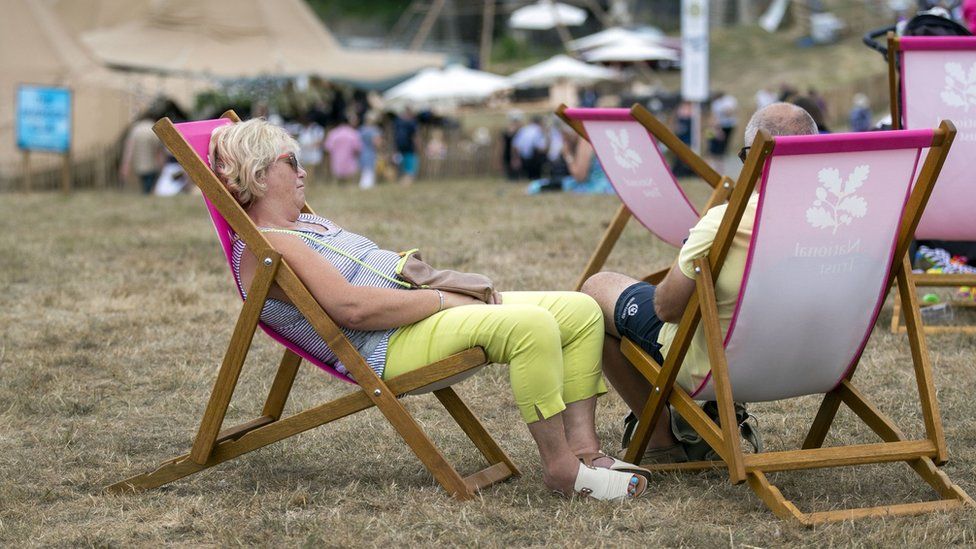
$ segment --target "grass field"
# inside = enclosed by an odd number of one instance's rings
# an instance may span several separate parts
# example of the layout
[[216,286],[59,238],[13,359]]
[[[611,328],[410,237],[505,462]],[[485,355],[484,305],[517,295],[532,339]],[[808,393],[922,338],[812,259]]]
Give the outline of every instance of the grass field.
[[[120,546],[141,545],[216,545],[403,546],[413,545],[514,546],[939,546],[975,543],[976,511],[842,523],[808,530],[777,520],[745,486],[731,486],[721,472],[655,476],[646,498],[621,504],[560,499],[542,485],[538,455],[512,401],[504,366],[489,367],[457,389],[523,470],[523,477],[488,489],[472,502],[459,503],[446,496],[375,409],[334,423],[151,492],[121,496],[103,495],[100,488],[188,450],[240,305],[199,197],[159,199],[127,194],[89,192],[66,197],[53,194],[0,194],[0,487],[0,545]],[[310,188],[308,201],[321,213],[393,250],[421,246],[433,264],[491,274],[501,289],[569,289],[618,203],[614,197],[546,195],[526,198],[521,187],[483,180],[451,183],[419,183],[410,189],[383,187],[365,194],[351,188]],[[965,336],[929,337],[951,460],[943,469],[959,486],[976,495],[976,372],[973,368],[974,340]],[[774,475],[786,494],[807,510],[935,497],[903,464]],[[888,302],[862,361],[857,381],[913,437],[923,432],[906,338],[882,329],[892,313]],[[280,354],[268,337],[257,335],[227,422],[237,422],[257,416]],[[811,398],[753,406],[769,448],[782,449],[798,446],[820,400]],[[446,454],[466,472],[481,466],[474,451],[431,396],[405,399]],[[608,267],[636,275],[668,263],[674,252],[631,224]],[[350,389],[313,368],[302,368],[287,409],[292,411],[331,399]],[[597,430],[608,450],[616,450],[625,409],[612,393],[599,402]],[[828,442],[875,441],[845,410]]]

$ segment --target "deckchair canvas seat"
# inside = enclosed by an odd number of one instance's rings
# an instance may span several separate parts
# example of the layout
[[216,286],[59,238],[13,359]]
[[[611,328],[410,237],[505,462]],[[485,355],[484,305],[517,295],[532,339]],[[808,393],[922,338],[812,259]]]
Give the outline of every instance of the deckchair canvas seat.
[[[556,113],[583,138],[587,139],[622,204],[577,282],[575,289],[579,290],[586,279],[600,270],[631,215],[659,239],[678,248],[701,215],[691,203],[672,172],[661,151],[662,145],[672,151],[714,190],[703,211],[726,200],[732,188],[730,179],[719,174],[650,113],[639,104],[629,108],[568,108],[563,104]],[[657,282],[668,270],[664,269],[648,275],[647,280]]]
[[[121,481],[107,488],[112,491],[142,490],[157,487],[269,444],[376,405],[444,489],[459,499],[470,499],[479,489],[519,474],[517,468],[450,386],[476,372],[488,362],[482,348],[473,348],[389,380],[380,379],[359,354],[208,167],[207,152],[213,129],[238,121],[233,111],[218,119],[175,125],[163,118],[153,128],[201,190],[228,264],[232,265],[233,238],[240,236],[258,259],[258,271],[249,289],[191,452],[163,463],[157,470]],[[338,399],[282,419],[282,413],[302,358],[345,382],[354,383],[350,378],[258,320],[272,284],[276,283],[320,335],[358,384],[358,389]],[[221,431],[222,423],[257,325],[286,349],[261,415],[253,420]],[[433,444],[396,397],[432,391],[487,461],[489,467],[463,478]],[[246,291],[238,285],[238,295],[243,297]],[[306,203],[302,211],[311,212]]]
[[[892,123],[894,128],[916,129],[929,127],[939,119],[951,119],[960,132],[942,170],[939,182],[919,223],[914,237],[925,240],[976,241],[976,98],[970,78],[976,73],[976,36],[913,36],[895,37],[892,33],[888,39],[889,88]],[[937,287],[976,286],[976,274],[922,274],[913,275],[916,286]],[[926,332],[957,332],[976,333],[976,326],[925,326]],[[901,301],[897,298],[891,326],[893,332],[905,331],[900,322]],[[960,301],[956,305],[973,306],[972,302]]]
[[[654,387],[625,458],[637,464],[646,449],[650,430],[669,401],[720,456],[734,483],[745,481],[778,516],[809,524],[867,516],[918,513],[973,504],[971,499],[934,467],[948,458],[909,265],[904,255],[955,133],[951,123],[943,122],[941,129],[771,138],[761,131],[752,148],[708,256],[695,261],[697,291],[686,308],[663,366],[625,338],[621,350]],[[940,495],[938,501],[803,514],[764,477],[766,472],[887,462],[905,461]],[[926,438],[912,442],[850,382],[890,286],[896,277],[905,303],[910,341],[926,431]],[[766,401],[819,393],[826,396],[801,450],[743,455],[734,418],[733,401]],[[738,301],[727,333],[722,335],[713,287],[754,188],[758,190],[758,207]],[[846,403],[884,442],[821,449],[840,402]],[[711,371],[706,381],[690,392],[674,384],[677,374],[699,322],[704,327]],[[722,425],[715,424],[692,399],[717,400]],[[689,469],[716,465],[711,463],[664,465],[652,468]],[[919,162],[927,148],[924,165]]]

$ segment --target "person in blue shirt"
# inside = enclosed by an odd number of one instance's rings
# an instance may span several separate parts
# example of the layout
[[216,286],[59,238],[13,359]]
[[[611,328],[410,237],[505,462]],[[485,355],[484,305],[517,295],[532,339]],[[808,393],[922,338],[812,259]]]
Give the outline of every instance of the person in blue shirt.
[[396,150],[400,160],[399,165],[400,177],[399,182],[404,185],[411,185],[416,178],[419,167],[417,152],[419,145],[418,127],[415,115],[410,107],[406,107],[401,115],[396,117],[394,121],[394,139]]

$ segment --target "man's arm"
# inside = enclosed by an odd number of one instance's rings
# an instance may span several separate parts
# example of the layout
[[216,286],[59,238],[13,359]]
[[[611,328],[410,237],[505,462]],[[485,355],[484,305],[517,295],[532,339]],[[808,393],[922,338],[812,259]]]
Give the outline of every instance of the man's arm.
[[721,205],[708,211],[698,223],[689,231],[689,236],[682,246],[677,260],[664,279],[657,287],[655,294],[655,312],[660,319],[666,322],[678,323],[696,287],[696,282],[693,262],[698,258],[706,256],[711,247],[726,209],[726,205]]
[[656,290],[654,296],[654,306],[656,315],[663,321],[673,323],[678,323],[696,287],[694,279],[688,278],[676,264],[670,270]]

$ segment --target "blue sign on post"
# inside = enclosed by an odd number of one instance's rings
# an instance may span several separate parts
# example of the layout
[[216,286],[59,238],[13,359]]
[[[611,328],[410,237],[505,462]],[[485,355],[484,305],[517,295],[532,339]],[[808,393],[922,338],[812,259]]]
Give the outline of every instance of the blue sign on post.
[[70,89],[25,84],[18,87],[17,96],[16,126],[18,148],[25,150],[35,150],[62,153],[66,153],[70,150],[71,140],[72,102]]

